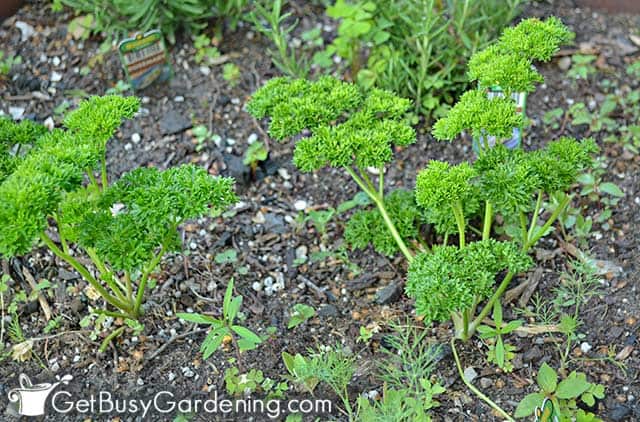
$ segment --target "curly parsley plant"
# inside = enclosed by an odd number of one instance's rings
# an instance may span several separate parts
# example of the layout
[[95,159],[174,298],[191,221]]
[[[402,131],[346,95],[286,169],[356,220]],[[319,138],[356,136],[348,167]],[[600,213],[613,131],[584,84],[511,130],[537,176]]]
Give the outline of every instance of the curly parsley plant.
[[[127,173],[109,186],[105,156],[107,143],[124,119],[132,118],[140,105],[134,97],[105,96],[92,98],[81,103],[77,109],[66,116],[63,128],[49,132],[41,126],[25,122],[18,124],[0,120],[0,256],[9,257],[26,254],[41,242],[79,273],[104,300],[110,309],[96,311],[110,316],[136,320],[141,316],[145,290],[150,277],[165,254],[179,249],[181,244],[177,229],[185,220],[200,217],[212,209],[222,209],[236,202],[232,179],[211,176],[203,169],[190,164],[161,171],[154,168],[139,168]],[[81,259],[81,254],[87,256],[92,265]],[[99,179],[94,174],[95,169],[100,172]]]
[[[310,172],[327,166],[344,169],[370,198],[377,208],[379,219],[391,236],[392,241],[381,240],[373,243],[385,253],[401,251],[409,262],[413,260],[413,253],[407,245],[406,240],[413,235],[414,229],[399,229],[397,222],[390,213],[390,208],[394,208],[400,197],[385,197],[384,186],[384,168],[393,159],[393,145],[404,146],[415,142],[415,132],[403,117],[410,107],[410,102],[384,90],[374,89],[364,94],[354,85],[326,76],[314,82],[302,79],[276,78],[269,81],[253,95],[247,106],[248,111],[257,118],[270,117],[269,134],[280,141],[308,130],[312,134],[297,141],[293,162],[301,171]],[[377,217],[370,215],[357,215],[358,223],[353,223],[360,229],[365,225],[378,225]],[[365,244],[369,241],[353,233],[347,237],[352,237],[357,244]],[[376,169],[378,179],[375,185],[367,171],[370,167]],[[415,218],[404,216],[405,221]]]

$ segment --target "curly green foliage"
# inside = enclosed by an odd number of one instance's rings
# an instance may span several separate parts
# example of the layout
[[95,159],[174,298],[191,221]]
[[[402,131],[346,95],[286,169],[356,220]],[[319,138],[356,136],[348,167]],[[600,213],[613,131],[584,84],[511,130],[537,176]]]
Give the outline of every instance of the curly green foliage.
[[[345,227],[344,235],[345,241],[355,249],[364,249],[371,243],[376,251],[387,256],[393,256],[399,252],[397,243],[390,234],[378,209],[374,208],[369,210],[362,210],[355,212]],[[416,239],[419,233],[420,224],[425,220],[417,206],[412,192],[400,189],[392,192],[385,197],[384,204],[389,216],[396,227],[402,239],[406,242]]]
[[302,79],[275,78],[269,81],[253,95],[246,109],[257,118],[270,117],[269,133],[279,141],[309,129],[312,135],[299,141],[294,152],[294,163],[301,171],[313,171],[325,166],[340,167],[355,165],[361,167],[381,167],[392,159],[391,145],[406,145],[415,142],[415,132],[402,118],[410,106],[410,102],[384,90],[373,89],[364,97],[355,85],[343,82],[326,75],[315,82]]
[[434,124],[432,134],[438,140],[451,140],[465,130],[469,130],[474,138],[479,138],[486,135],[506,138],[511,136],[513,128],[523,126],[523,116],[516,112],[516,104],[509,98],[497,97],[489,99],[482,90],[471,90],[462,95],[458,103],[451,109],[446,117],[439,120]]
[[541,83],[545,79],[531,66],[531,61],[526,58],[516,54],[510,53],[504,53],[498,45],[493,45],[480,52],[476,53],[469,61],[468,71],[469,79],[478,81],[479,87],[488,88],[494,86],[499,86],[509,94],[511,92],[530,92],[534,91],[536,83]]
[[298,134],[305,129],[312,131],[329,123],[361,104],[363,99],[356,86],[325,75],[315,82],[304,79],[292,79],[285,77],[271,79],[264,86],[254,93],[247,105],[247,111],[257,118],[271,117],[269,128],[269,134],[279,140]]
[[416,313],[425,317],[427,321],[444,321],[449,319],[452,312],[466,311],[474,305],[477,299],[485,299],[491,295],[496,274],[506,269],[515,273],[524,271],[532,266],[532,261],[515,243],[498,241],[490,239],[484,241],[471,243],[462,249],[452,246],[434,246],[432,253],[420,253],[409,266],[406,285],[406,294],[416,300]]
[[525,152],[519,149],[511,150],[500,144],[487,150],[483,150],[473,166],[478,175],[477,184],[482,198],[488,200],[500,211],[506,214],[516,211],[527,211],[531,209],[534,194],[539,191],[551,194],[557,191],[566,191],[574,183],[581,172],[592,165],[594,154],[598,151],[598,147],[593,140],[589,139],[580,142],[572,138],[564,137],[558,140],[550,142],[544,149],[530,152]]
[[531,163],[530,154],[520,149],[511,150],[500,144],[483,151],[473,165],[478,175],[477,183],[482,198],[491,202],[498,212],[508,214],[518,211],[524,211],[531,208],[534,193],[539,187],[539,181],[535,176]]
[[[81,186],[86,170],[95,168],[103,156],[106,141],[115,131],[123,118],[132,117],[138,104],[137,100],[113,97],[94,97],[82,103],[79,109],[69,114],[65,122],[70,129],[66,131],[58,129],[40,136],[37,143],[0,184],[0,201],[3,205],[0,209],[0,255],[12,256],[28,252],[36,239],[47,226],[47,218],[57,212],[58,206],[66,193],[74,191]],[[41,129],[31,128],[29,133],[40,133]]]
[[471,182],[477,173],[469,163],[465,162],[452,166],[446,162],[432,160],[425,169],[418,174],[415,191],[417,204],[426,209],[448,209],[454,203],[459,202],[463,203],[468,199],[476,195],[475,188]]
[[104,149],[107,141],[110,139],[122,123],[123,119],[131,119],[137,111],[139,107],[139,100],[135,97],[123,97],[116,95],[110,95],[101,97],[95,96],[80,103],[77,109],[67,114],[64,120],[64,125],[71,131],[77,134],[80,139],[84,142],[90,142]]
[[515,27],[505,29],[498,42],[473,55],[469,62],[468,73],[471,80],[477,80],[480,87],[485,88],[497,85],[508,93],[515,92],[532,92],[535,88],[535,84],[543,82],[543,78],[532,66],[533,60],[548,61],[558,50],[560,45],[568,43],[573,38],[574,34],[566,28],[558,18],[552,17],[544,21],[534,18],[524,20]]
[[[185,220],[203,215],[212,207],[216,209],[225,208],[238,200],[233,191],[234,179],[210,176],[203,168],[192,165],[184,165],[161,172],[154,168],[140,168],[126,174],[121,179],[104,191],[98,202],[97,210],[92,213],[79,213],[82,219],[79,223],[77,229],[79,244],[86,248],[93,248],[116,269],[131,271],[140,269],[153,258],[160,248],[164,248],[163,252],[176,250],[180,245],[177,226]],[[75,202],[68,210],[78,210]]]
[[16,145],[34,145],[37,141],[48,130],[42,125],[29,120],[23,120],[19,124],[10,119],[5,117],[0,117],[0,182],[14,171],[21,158],[11,153],[11,149]]
[[0,209],[0,255],[12,256],[29,252],[34,241],[47,225],[47,217],[53,214],[65,193],[77,189],[82,183],[85,169],[95,167],[101,157],[100,150],[90,143],[83,143],[74,135],[61,130],[55,130],[40,138],[38,144],[19,164],[12,173],[0,185],[0,203],[5,204]]
[[545,21],[535,18],[526,19],[520,22],[517,26],[505,29],[497,44],[503,50],[529,58],[545,62],[550,60],[559,49],[561,45],[570,43],[576,35],[568,29],[557,17],[549,17]]
[[597,145],[591,138],[579,141],[569,137],[563,137],[555,141],[549,142],[544,149],[531,153],[530,157],[531,165],[539,182],[540,187],[544,192],[551,193],[558,191],[566,191],[571,185],[575,183],[578,176],[586,169],[592,167],[594,160],[594,156],[599,150]]
[[6,117],[0,117],[0,145],[11,146],[17,144],[34,144],[37,139],[47,131],[45,126],[27,119],[17,123]]

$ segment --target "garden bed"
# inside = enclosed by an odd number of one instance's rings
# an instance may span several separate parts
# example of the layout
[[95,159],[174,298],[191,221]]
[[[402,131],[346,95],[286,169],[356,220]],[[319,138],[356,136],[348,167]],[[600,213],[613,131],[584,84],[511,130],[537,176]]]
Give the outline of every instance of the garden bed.
[[[54,374],[71,374],[76,379],[67,387],[69,391],[97,392],[105,389],[123,398],[168,388],[183,392],[224,391],[224,372],[235,355],[230,345],[204,361],[198,351],[206,333],[176,319],[176,313],[191,310],[219,315],[227,280],[235,278],[235,291],[244,297],[245,326],[262,335],[272,326],[276,333],[256,349],[242,354],[243,370],[258,369],[274,380],[286,374],[280,352],[301,353],[318,345],[344,344],[358,355],[356,374],[350,385],[352,396],[382,388],[370,375],[381,356],[380,346],[389,321],[415,321],[413,302],[402,294],[406,271],[404,260],[387,258],[371,250],[326,254],[324,259],[312,262],[317,252],[336,251],[342,243],[344,215],[332,218],[323,234],[298,218],[301,211],[325,210],[352,198],[358,192],[345,174],[332,168],[303,174],[292,165],[293,142],[267,141],[265,123],[254,119],[243,108],[253,91],[278,74],[264,52],[268,43],[245,26],[227,34],[218,48],[242,69],[239,84],[233,87],[223,79],[221,67],[212,67],[209,74],[194,62],[191,40],[180,38],[171,51],[175,75],[169,84],[152,86],[136,95],[142,97],[142,114],[124,124],[108,148],[107,164],[114,178],[137,166],[165,168],[182,163],[197,163],[215,175],[235,176],[240,203],[224,218],[194,220],[183,227],[185,253],[164,258],[155,288],[148,296],[142,334],[122,337],[103,354],[96,354],[97,344],[79,324],[91,301],[82,292],[86,282],[43,249],[23,258],[4,263],[3,271],[9,271],[21,288],[30,291],[27,273],[38,281],[46,278],[54,285],[47,300],[54,315],[63,316],[52,335],[44,333],[45,316],[38,300],[20,306],[20,320],[26,338],[48,337],[34,344],[34,358],[21,363],[5,358],[0,369],[0,407],[5,408],[7,393],[22,372],[36,379],[49,382]],[[576,43],[540,69],[547,82],[529,98],[527,112],[533,124],[526,134],[524,147],[529,149],[561,135],[594,136],[608,162],[602,182],[613,181],[625,194],[613,209],[606,229],[596,222],[582,249],[599,261],[604,285],[582,310],[579,332],[584,334],[570,355],[574,360],[570,367],[586,373],[591,381],[605,385],[606,397],[595,406],[603,420],[624,421],[640,420],[640,342],[640,294],[638,290],[640,157],[618,142],[604,143],[603,133],[560,119],[558,129],[542,121],[545,112],[580,102],[599,108],[607,93],[595,80],[606,77],[620,89],[638,88],[640,82],[625,73],[626,67],[640,56],[640,48],[627,34],[638,34],[640,15],[610,15],[574,7],[572,0],[550,4],[537,2],[524,10],[523,17],[556,15],[576,33]],[[97,51],[99,40],[74,41],[66,31],[71,14],[49,14],[42,2],[30,3],[0,27],[1,48],[24,58],[11,80],[1,81],[0,109],[22,108],[25,116],[41,122],[50,117],[60,120],[52,111],[66,100],[75,105],[81,93],[100,95],[125,77],[116,54],[108,55],[84,77],[78,72]],[[473,382],[509,412],[533,387],[535,373],[543,362],[558,368],[556,345],[565,341],[561,336],[526,335],[509,338],[517,350],[513,372],[506,374],[485,362],[486,348],[476,338],[459,348],[464,369],[473,367],[478,378]],[[436,142],[425,128],[418,127],[418,142],[399,150],[386,176],[389,186],[412,188],[416,173],[433,158],[457,163],[472,156],[470,142]],[[434,374],[447,390],[434,413],[434,421],[500,420],[459,381],[451,350],[444,347]],[[536,291],[548,299],[577,250],[557,233],[547,237],[534,249],[539,269],[515,280],[512,286],[528,277],[541,277]],[[241,162],[249,137],[269,142],[270,156],[253,175]],[[585,80],[568,79],[566,58],[573,54],[594,54],[596,74]],[[316,309],[316,316],[294,329],[286,328],[292,305],[302,302]],[[211,141],[201,148],[190,131],[195,121],[221,136],[220,146]],[[429,340],[446,343],[452,326],[444,324],[429,328]],[[381,329],[369,343],[356,342],[362,326]],[[284,288],[271,295],[253,285],[284,281]],[[16,21],[26,21],[36,32],[23,42]],[[238,252],[234,262],[216,263],[216,257],[229,249]],[[591,216],[602,212],[603,204],[582,200]],[[319,13],[300,1],[297,12]],[[506,315],[515,320],[514,305],[504,306]],[[616,112],[609,116],[621,124],[623,116]],[[334,397],[327,391],[317,391],[319,397]],[[301,26],[311,25],[305,17]]]

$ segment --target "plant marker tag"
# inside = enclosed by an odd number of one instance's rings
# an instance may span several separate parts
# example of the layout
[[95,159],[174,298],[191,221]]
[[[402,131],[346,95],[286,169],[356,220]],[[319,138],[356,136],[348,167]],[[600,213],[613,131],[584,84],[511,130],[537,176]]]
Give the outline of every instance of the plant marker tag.
[[168,55],[161,32],[158,30],[152,30],[144,34],[137,33],[134,37],[122,40],[118,45],[118,49],[123,66],[131,87],[134,90],[139,90],[144,88],[156,81],[162,82],[167,80],[172,76],[172,71]]
[[536,407],[534,414],[535,418],[534,422],[559,422],[559,418],[553,403],[549,398],[545,398],[543,402],[541,407]]
[[[522,140],[522,127],[514,127],[511,138],[503,141],[503,143],[507,148],[512,149],[520,147]],[[526,108],[527,92],[514,92],[510,95],[516,104],[516,112],[520,113],[524,116],[526,113]],[[487,94],[487,98],[491,99],[499,97],[504,97],[504,94],[500,86],[493,86],[486,90]],[[474,139],[472,146],[474,151],[478,154],[481,148],[480,145],[484,145],[484,141],[481,137],[480,139]],[[489,136],[487,140],[489,147],[494,147],[497,141],[496,136]]]

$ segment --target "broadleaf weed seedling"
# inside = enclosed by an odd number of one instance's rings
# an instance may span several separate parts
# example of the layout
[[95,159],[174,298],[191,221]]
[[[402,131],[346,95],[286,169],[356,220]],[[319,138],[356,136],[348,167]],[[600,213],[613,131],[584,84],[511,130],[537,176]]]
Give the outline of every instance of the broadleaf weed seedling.
[[236,323],[235,321],[239,314],[243,299],[243,296],[233,296],[233,290],[234,282],[232,278],[228,284],[223,301],[223,313],[222,318],[214,318],[210,316],[197,313],[177,313],[176,315],[181,319],[187,321],[212,326],[201,346],[201,351],[203,355],[203,359],[207,359],[224,344],[225,339],[230,339],[236,352],[239,365],[241,361],[241,352],[254,349],[262,342],[262,338],[250,330],[243,326]]
[[588,382],[585,373],[571,372],[568,377],[558,382],[558,375],[555,370],[544,362],[538,372],[536,379],[540,392],[528,394],[517,406],[515,413],[515,418],[526,418],[537,412],[537,408],[541,408],[546,401],[550,401],[553,405],[548,407],[550,411],[548,420],[556,420],[560,422],[569,422],[575,420],[579,421],[602,422],[602,419],[598,418],[592,413],[578,407],[579,401],[590,407],[594,406],[595,400],[604,398],[604,386]]
[[[10,257],[27,253],[41,241],[57,257],[68,264],[82,276],[112,310],[96,309],[98,313],[125,320],[138,320],[143,313],[144,295],[153,273],[166,253],[178,250],[181,245],[177,229],[185,220],[204,215],[210,208],[223,209],[236,201],[231,178],[211,177],[204,169],[189,164],[162,171],[152,168],[139,168],[125,174],[116,182],[109,184],[106,161],[106,145],[124,119],[132,118],[140,105],[134,97],[103,96],[84,101],[64,119],[65,129],[55,129],[49,132],[41,126],[29,123],[11,124],[0,122],[0,203],[5,204],[0,210],[0,255]],[[125,326],[121,326],[105,339],[102,349],[116,336],[124,331]],[[78,259],[78,252],[84,253],[90,260],[95,271]],[[93,171],[97,169],[100,175],[96,178]]]

